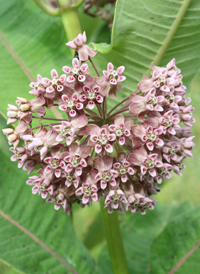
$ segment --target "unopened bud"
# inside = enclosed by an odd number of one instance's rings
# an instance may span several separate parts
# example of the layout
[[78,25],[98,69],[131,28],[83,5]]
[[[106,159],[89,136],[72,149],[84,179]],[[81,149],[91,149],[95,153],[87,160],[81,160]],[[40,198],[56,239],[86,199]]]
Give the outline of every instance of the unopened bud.
[[16,122],[17,122],[18,119],[13,118],[9,118],[7,121],[7,125],[12,124]]
[[12,134],[7,137],[7,138],[10,143],[14,142],[18,137],[16,134]]
[[9,111],[8,110],[7,115],[9,118],[13,118],[17,117],[17,112],[15,111]]
[[2,130],[5,135],[11,134],[15,131],[14,130],[10,128],[7,128]]
[[22,111],[26,111],[30,109],[30,104],[28,103],[26,104],[22,104],[20,107],[21,112]]
[[23,104],[27,103],[28,102],[27,99],[21,97],[17,97],[18,100]]

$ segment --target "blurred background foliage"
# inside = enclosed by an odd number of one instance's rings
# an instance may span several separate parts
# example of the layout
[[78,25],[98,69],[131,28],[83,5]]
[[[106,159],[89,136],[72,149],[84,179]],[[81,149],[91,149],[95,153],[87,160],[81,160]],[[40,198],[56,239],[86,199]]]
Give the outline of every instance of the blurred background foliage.
[[[158,201],[154,212],[148,212],[146,216],[136,215],[132,215],[125,213],[120,216],[122,232],[128,259],[129,259],[129,249],[143,258],[138,260],[138,265],[134,266],[138,273],[145,273],[149,256],[146,249],[150,249],[152,242],[151,237],[155,237],[155,233],[159,234],[161,230],[157,228],[156,222],[165,226],[166,218],[170,217],[171,212],[183,212],[200,204],[199,203],[200,186],[199,182],[200,174],[200,140],[199,136],[200,132],[200,73],[193,82],[187,96],[192,98],[192,103],[195,108],[194,117],[196,120],[193,130],[193,135],[197,136],[194,141],[196,145],[193,151],[194,159],[188,157],[185,161],[186,169],[182,172],[183,176],[179,177],[174,174],[171,180],[165,180],[162,184],[161,191],[156,197]],[[97,261],[98,265],[103,265],[99,273],[111,273],[107,255],[106,244],[100,212],[99,204],[94,203],[92,207],[81,209],[78,205],[74,205],[73,212],[73,228],[77,236]],[[70,64],[71,58],[68,50],[64,45],[60,45],[60,40],[63,40],[64,32],[62,29],[59,34],[53,32],[59,28],[63,29],[59,18],[52,18],[45,15],[50,24],[45,26],[50,34],[42,40],[43,46],[41,53],[37,56],[45,55],[39,67],[40,72],[47,76],[52,65],[59,66],[62,58],[62,64]],[[83,13],[84,5],[79,8],[80,19],[87,32],[88,42],[110,42],[110,31],[108,25],[103,21],[89,17]],[[9,274],[20,273],[7,265],[2,261],[0,261],[0,274]],[[0,135],[0,153],[10,156],[7,143],[5,136]],[[23,11],[30,13],[31,9],[40,16],[44,15],[33,3],[29,5],[25,4],[25,0],[20,2],[24,4]],[[48,48],[48,40],[53,39],[51,33],[58,38],[58,47]],[[34,58],[27,49],[24,59],[27,64],[31,66]],[[22,96],[19,91],[27,92],[27,87],[18,87],[18,91],[16,91],[15,96]],[[146,232],[144,228],[149,229],[149,237],[146,243],[141,241]],[[0,115],[0,130],[6,127],[6,123],[4,118]],[[0,91],[0,97],[2,96],[2,105],[7,99],[7,94]],[[49,60],[53,55],[53,59],[49,63],[48,71],[46,71],[46,65],[44,65],[45,60]],[[32,73],[36,75],[38,67],[31,67]],[[14,79],[12,78],[12,83],[8,83],[13,90],[15,88]],[[152,228],[148,228],[148,221],[153,223],[153,217],[155,221]],[[15,16],[16,10],[13,9],[9,19]],[[18,36],[24,39],[25,34],[21,28],[22,32]],[[27,37],[27,43],[31,41],[31,37]],[[30,187],[25,185],[23,181],[25,187],[31,192]],[[13,94],[10,103],[14,103]],[[9,37],[11,43],[15,38]],[[59,60],[56,59],[58,53],[56,49],[59,53]],[[11,6],[16,1],[10,1]],[[3,109],[5,110],[7,106],[4,104]],[[16,48],[20,46],[15,42]],[[17,163],[9,163],[13,166]],[[138,244],[138,236],[141,242]],[[154,233],[150,230],[155,228]],[[17,14],[20,20],[21,15]],[[3,0],[0,0],[0,4],[2,4]],[[55,29],[51,27],[55,24]],[[51,207],[53,211],[52,205],[47,205]]]

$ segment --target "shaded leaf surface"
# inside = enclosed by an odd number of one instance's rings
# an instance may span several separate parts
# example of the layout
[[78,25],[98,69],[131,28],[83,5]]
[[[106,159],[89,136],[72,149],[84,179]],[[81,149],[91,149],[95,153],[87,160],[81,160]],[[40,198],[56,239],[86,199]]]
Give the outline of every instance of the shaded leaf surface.
[[[200,264],[200,218],[199,220],[200,212],[200,207],[197,207],[179,216],[168,224],[162,232],[158,235],[153,244],[151,250],[151,274],[157,273],[161,274],[170,273],[170,274],[177,273],[183,274],[192,273],[198,273]],[[179,266],[178,264],[181,260],[183,259]],[[191,254],[187,253],[191,251]]]
[[94,263],[89,253],[82,244],[76,237],[73,232],[70,219],[63,211],[55,211],[52,204],[48,204],[38,196],[31,195],[31,188],[25,184],[27,177],[26,173],[16,168],[16,163],[11,163],[1,152],[0,161],[4,164],[0,166],[0,186],[1,190],[0,195],[0,256],[2,260],[10,264],[23,273],[58,273],[62,274],[67,273],[72,273],[66,266],[39,243],[39,244],[29,235],[10,221],[5,218],[4,214],[11,218],[35,236],[67,263],[79,273],[96,273]]

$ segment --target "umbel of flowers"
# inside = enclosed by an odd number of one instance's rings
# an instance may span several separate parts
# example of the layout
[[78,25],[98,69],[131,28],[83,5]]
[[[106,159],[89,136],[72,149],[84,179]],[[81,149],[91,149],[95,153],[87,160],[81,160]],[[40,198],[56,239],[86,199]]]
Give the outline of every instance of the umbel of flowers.
[[[79,203],[82,207],[89,206],[103,198],[108,212],[130,210],[135,214],[138,210],[142,214],[146,214],[146,209],[153,210],[156,200],[151,195],[160,191],[159,186],[164,179],[170,179],[172,170],[181,177],[181,171],[186,168],[183,162],[187,156],[192,157],[193,139],[191,135],[192,122],[196,122],[192,116],[194,109],[190,104],[192,99],[186,97],[186,88],[183,84],[180,69],[176,67],[174,58],[164,67],[158,67],[151,65],[151,78],[144,77],[138,85],[138,89],[127,98],[119,103],[107,113],[107,97],[114,98],[123,87],[119,84],[127,79],[123,74],[125,67],[121,66],[114,70],[114,64],[108,63],[107,70],[102,71],[104,76],[100,76],[91,58],[98,54],[86,44],[86,37],[85,32],[66,44],[79,52],[79,58],[72,59],[72,67],[64,66],[63,70],[65,74],[59,76],[55,68],[51,72],[51,79],[37,75],[37,81],[30,84],[31,89],[30,93],[37,96],[30,101],[17,96],[16,106],[8,104],[8,124],[18,123],[15,129],[11,128],[4,129],[3,133],[7,136],[13,155],[10,160],[18,162],[18,167],[31,172],[36,169],[38,174],[29,177],[26,183],[32,187],[32,194],[37,193],[49,203],[53,203],[56,210],[62,207],[64,211],[70,213],[73,203]],[[47,117],[46,110],[55,107],[59,109],[63,115],[63,119]],[[90,61],[97,73],[97,77],[91,77],[87,61]],[[39,122],[39,126],[35,125],[35,121]]]

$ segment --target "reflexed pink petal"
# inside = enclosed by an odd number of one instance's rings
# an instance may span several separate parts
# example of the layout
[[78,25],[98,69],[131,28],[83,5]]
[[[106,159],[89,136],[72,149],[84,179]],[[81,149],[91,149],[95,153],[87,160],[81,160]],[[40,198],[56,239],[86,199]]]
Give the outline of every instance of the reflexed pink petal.
[[70,41],[66,43],[67,46],[73,49],[77,49],[77,48],[76,44],[72,41]]
[[[104,147],[105,149],[108,153],[112,153],[113,151],[113,147],[109,144],[108,144]],[[96,149],[96,146],[95,147]]]

